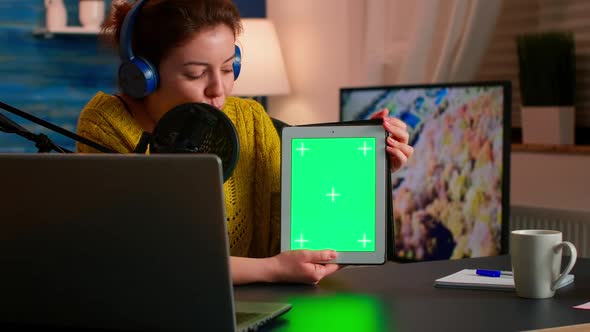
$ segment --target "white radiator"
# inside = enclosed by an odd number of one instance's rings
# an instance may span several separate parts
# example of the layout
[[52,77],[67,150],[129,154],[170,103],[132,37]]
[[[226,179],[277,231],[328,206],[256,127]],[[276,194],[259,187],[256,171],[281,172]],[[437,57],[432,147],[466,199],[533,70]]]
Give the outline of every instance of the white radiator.
[[578,252],[578,257],[590,257],[590,212],[539,208],[516,206],[510,206],[510,230],[525,229],[547,229],[558,230],[563,233],[563,240],[572,242],[575,245]]

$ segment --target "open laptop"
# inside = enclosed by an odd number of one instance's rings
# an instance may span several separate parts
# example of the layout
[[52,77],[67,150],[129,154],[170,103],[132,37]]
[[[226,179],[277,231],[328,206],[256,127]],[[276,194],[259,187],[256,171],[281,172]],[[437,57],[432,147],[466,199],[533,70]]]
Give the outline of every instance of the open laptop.
[[231,331],[253,329],[290,309],[290,305],[273,303],[234,303],[229,267],[229,257],[220,160],[214,155],[59,155],[51,154],[9,155],[0,155],[0,173],[2,177],[0,214],[0,324],[30,324],[47,326],[128,330],[208,330]]

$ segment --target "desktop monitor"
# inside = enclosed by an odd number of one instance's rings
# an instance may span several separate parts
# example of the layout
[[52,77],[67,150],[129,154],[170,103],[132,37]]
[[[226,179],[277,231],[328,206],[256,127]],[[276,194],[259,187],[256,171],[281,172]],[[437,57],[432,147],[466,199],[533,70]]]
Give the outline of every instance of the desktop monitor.
[[462,83],[451,83],[344,88],[340,89],[340,121],[368,120],[374,114],[387,107],[390,116],[399,118],[407,124],[410,135],[409,142],[414,149],[414,154],[403,168],[391,174],[392,188],[393,250],[391,259],[401,261],[421,261],[491,256],[506,253],[508,248],[509,194],[509,148],[511,89],[510,82],[468,82]]

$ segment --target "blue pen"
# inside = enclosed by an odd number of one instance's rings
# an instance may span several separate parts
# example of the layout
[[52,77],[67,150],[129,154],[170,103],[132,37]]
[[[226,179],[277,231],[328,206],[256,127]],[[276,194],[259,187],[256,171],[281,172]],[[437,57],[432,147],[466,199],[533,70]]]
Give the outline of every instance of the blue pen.
[[512,275],[512,272],[505,272],[497,270],[491,270],[477,269],[476,272],[477,276],[478,275],[489,277],[499,277],[502,275]]

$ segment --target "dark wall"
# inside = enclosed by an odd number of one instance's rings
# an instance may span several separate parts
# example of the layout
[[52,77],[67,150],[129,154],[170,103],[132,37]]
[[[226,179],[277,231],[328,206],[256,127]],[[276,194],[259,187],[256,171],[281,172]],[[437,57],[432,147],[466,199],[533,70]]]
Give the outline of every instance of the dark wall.
[[266,17],[266,0],[234,0],[234,2],[240,11],[241,17],[255,18],[259,18]]
[[[99,46],[96,35],[78,36],[59,36],[49,39],[33,35],[33,31],[44,24],[45,10],[43,0],[0,0],[0,100],[68,130],[75,132],[77,119],[80,111],[89,99],[99,90],[112,94],[117,91],[115,74],[118,66],[118,58],[110,51]],[[37,152],[34,144],[17,135],[0,132],[0,152]],[[74,149],[74,142],[69,139],[45,129],[4,111],[0,111],[4,115],[21,125],[33,133],[46,133],[58,144],[70,149]],[[265,0],[234,0],[243,17],[264,17],[266,13]],[[64,0],[68,13],[68,25],[79,25],[78,16],[78,0]],[[110,0],[105,0],[106,8],[110,4]]]

